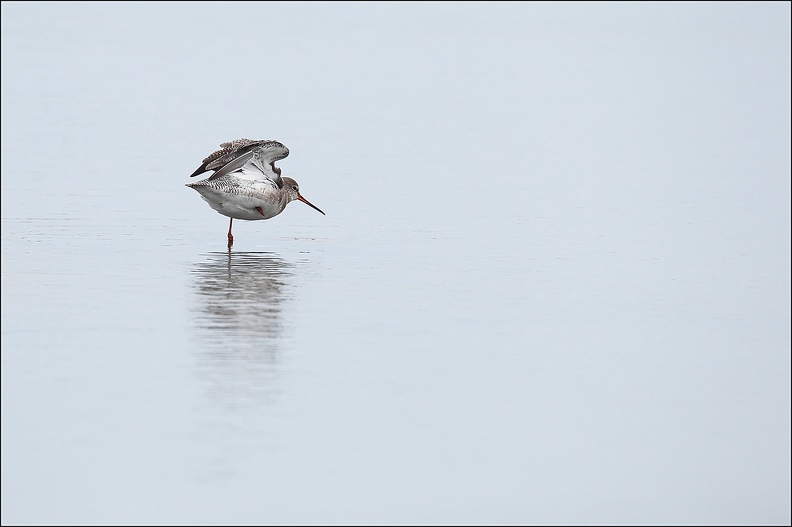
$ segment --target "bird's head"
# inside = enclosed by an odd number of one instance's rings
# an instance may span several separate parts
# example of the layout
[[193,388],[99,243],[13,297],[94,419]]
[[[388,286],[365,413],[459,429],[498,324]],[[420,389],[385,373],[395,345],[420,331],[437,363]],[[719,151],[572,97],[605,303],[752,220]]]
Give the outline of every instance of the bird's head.
[[317,207],[312,204],[301,195],[299,191],[299,187],[298,183],[294,180],[288,177],[282,177],[284,188],[287,192],[289,197],[289,201],[297,200],[302,202],[308,205],[324,215],[326,214]]

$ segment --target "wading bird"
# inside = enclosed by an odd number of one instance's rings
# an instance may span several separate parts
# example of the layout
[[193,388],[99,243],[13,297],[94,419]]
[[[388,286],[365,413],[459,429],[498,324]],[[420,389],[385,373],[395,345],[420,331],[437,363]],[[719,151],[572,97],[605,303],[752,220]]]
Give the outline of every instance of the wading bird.
[[321,210],[301,196],[297,182],[288,177],[281,177],[281,169],[274,166],[275,162],[288,156],[289,150],[280,142],[269,140],[252,140],[243,138],[220,144],[221,149],[214,152],[205,158],[200,166],[190,177],[196,176],[208,171],[215,171],[208,179],[185,185],[199,192],[208,205],[221,214],[230,218],[228,234],[228,249],[233,245],[232,226],[233,219],[252,220],[264,220],[269,219],[281,213],[290,201],[299,200],[323,214]]

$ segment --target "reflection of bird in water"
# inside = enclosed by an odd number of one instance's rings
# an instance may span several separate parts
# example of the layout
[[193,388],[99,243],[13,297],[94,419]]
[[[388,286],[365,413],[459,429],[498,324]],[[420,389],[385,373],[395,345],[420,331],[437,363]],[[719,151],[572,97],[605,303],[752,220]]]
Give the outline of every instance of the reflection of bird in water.
[[271,253],[210,253],[206,261],[198,263],[193,271],[194,287],[198,301],[196,321],[197,347],[206,360],[203,364],[209,387],[224,404],[236,405],[245,403],[248,398],[270,397],[277,358],[278,341],[281,333],[281,314],[283,303],[288,297],[288,284],[292,274],[291,264]]
[[190,177],[212,170],[215,172],[207,179],[186,185],[200,193],[205,201],[216,211],[230,218],[228,234],[228,248],[232,247],[233,239],[231,231],[233,219],[254,220],[269,219],[281,213],[290,201],[299,200],[323,214],[321,210],[312,204],[300,194],[297,182],[288,177],[281,177],[281,169],[274,166],[275,162],[288,156],[290,150],[277,141],[262,140],[238,139],[221,144],[221,149],[214,152],[205,158],[200,166]]

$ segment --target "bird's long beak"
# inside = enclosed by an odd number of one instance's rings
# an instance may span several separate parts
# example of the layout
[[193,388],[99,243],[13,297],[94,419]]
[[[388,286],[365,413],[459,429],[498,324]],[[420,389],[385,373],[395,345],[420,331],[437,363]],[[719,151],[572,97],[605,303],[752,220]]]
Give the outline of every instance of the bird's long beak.
[[297,199],[302,202],[308,205],[324,215],[325,215],[325,213],[317,207],[312,204],[302,196],[298,194]]

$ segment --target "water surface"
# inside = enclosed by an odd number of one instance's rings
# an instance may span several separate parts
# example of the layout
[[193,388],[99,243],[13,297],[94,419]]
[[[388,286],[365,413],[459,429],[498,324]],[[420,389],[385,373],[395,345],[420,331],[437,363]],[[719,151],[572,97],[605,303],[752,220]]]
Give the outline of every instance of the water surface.
[[[2,523],[443,524],[683,523],[788,524],[790,520],[790,12],[788,4],[224,4],[2,4]],[[226,250],[227,222],[184,185],[199,162],[221,142],[240,137],[281,140],[292,153],[278,165],[327,216],[296,202],[271,221],[234,223],[234,249]]]

